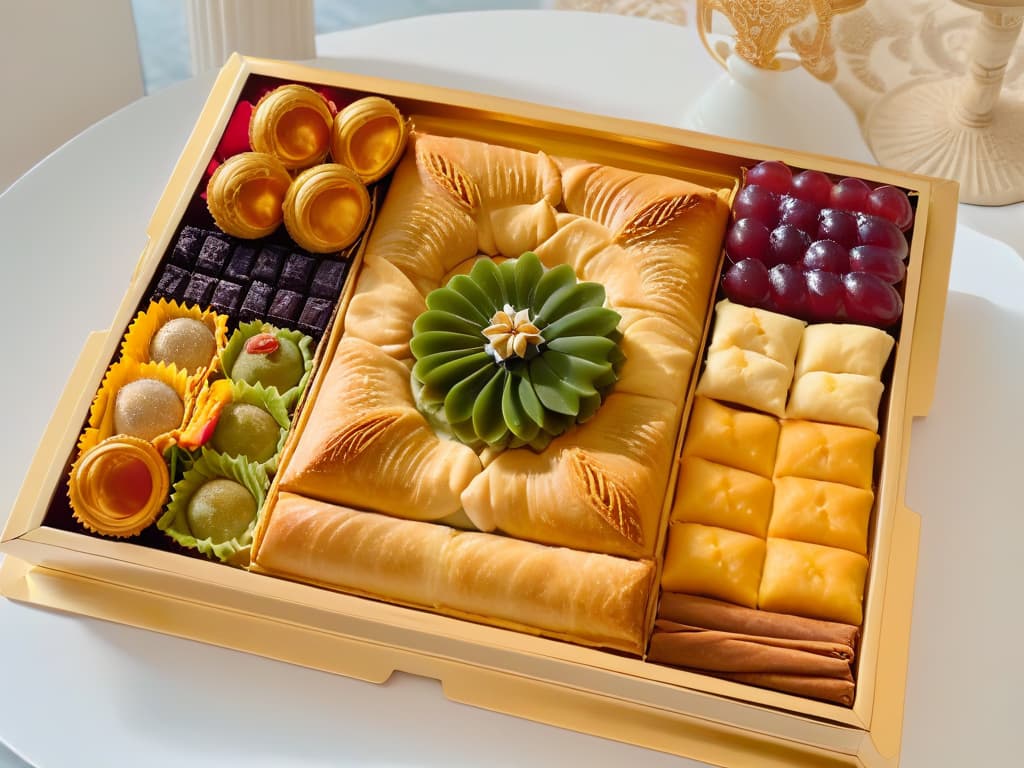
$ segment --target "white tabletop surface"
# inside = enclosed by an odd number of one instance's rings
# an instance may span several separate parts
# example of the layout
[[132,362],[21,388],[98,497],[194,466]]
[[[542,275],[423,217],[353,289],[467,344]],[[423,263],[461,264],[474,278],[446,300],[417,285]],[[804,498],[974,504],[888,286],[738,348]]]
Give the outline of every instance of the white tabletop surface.
[[[400,674],[381,687],[166,636],[0,600],[0,737],[37,766],[352,766],[587,765],[693,766],[697,763],[447,702],[435,682]],[[934,408],[914,429],[907,503],[923,516],[902,757],[905,767],[1019,765],[1017,711],[1024,675],[1017,646],[1024,632],[1019,591],[1024,582],[1024,504],[1017,490],[1024,457],[1019,436],[1024,430],[1021,384],[1024,369],[1024,204],[1000,209],[961,208]],[[145,239],[144,228],[212,83],[211,74],[143,99],[78,136],[0,196],[0,327],[7,328],[0,401],[9,404],[0,454],[0,520],[5,520],[54,404],[89,330],[107,328]],[[674,124],[717,72],[690,29],[630,18],[547,12],[494,12],[406,20],[321,37],[321,66],[497,94],[611,115]]]

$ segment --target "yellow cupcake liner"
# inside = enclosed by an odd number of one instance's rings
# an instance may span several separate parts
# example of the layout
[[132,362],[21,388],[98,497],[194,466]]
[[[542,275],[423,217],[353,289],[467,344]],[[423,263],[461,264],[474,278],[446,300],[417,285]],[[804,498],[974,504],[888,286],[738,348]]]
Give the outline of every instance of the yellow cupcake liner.
[[[260,517],[269,485],[268,475],[262,466],[251,463],[240,457],[229,457],[204,449],[202,455],[174,486],[170,501],[164,513],[157,522],[157,527],[180,545],[227,563],[244,567],[248,564],[254,529]],[[241,483],[256,499],[257,514],[242,535],[221,543],[214,543],[211,538],[197,539],[190,529],[187,514],[187,505],[195,493],[205,482],[218,478],[225,478]]]
[[[83,451],[73,466],[68,481],[68,495],[74,518],[89,530],[99,534],[121,538],[134,537],[154,521],[167,500],[169,485],[169,470],[162,456],[152,444],[142,439],[125,435],[114,435]],[[136,490],[127,486],[142,483]]]
[[[221,367],[224,375],[230,378],[230,373],[247,340],[252,337],[262,333],[271,333],[280,338],[287,338],[297,345],[303,358],[304,372],[298,384],[285,392],[278,393],[289,412],[295,407],[308,381],[313,365],[313,342],[312,338],[296,330],[279,328],[268,323],[256,321],[241,323],[229,339],[227,344],[220,353]],[[271,389],[276,392],[276,387]]]
[[249,462],[261,465],[269,475],[273,475],[277,469],[280,455],[287,437],[291,422],[288,406],[276,389],[228,379],[219,379],[203,390],[198,397],[189,422],[181,431],[177,441],[178,445],[186,450],[193,451],[205,447],[208,452],[217,452],[211,447],[206,447],[214,432],[223,408],[230,403],[244,403],[260,407],[271,415],[280,428],[280,434],[274,455],[263,462],[257,462],[251,457],[243,457]]
[[171,320],[181,318],[193,319],[204,323],[213,334],[216,345],[216,352],[208,366],[189,374],[190,379],[203,378],[216,371],[219,365],[219,354],[226,344],[228,336],[228,317],[209,310],[204,310],[196,305],[187,305],[162,298],[151,303],[144,311],[140,311],[129,326],[121,344],[121,359],[133,359],[141,363],[150,362],[149,347],[154,335],[165,324]]
[[[194,379],[190,379],[186,372],[172,365],[150,362],[142,363],[129,356],[112,365],[108,370],[91,406],[87,426],[79,440],[78,449],[80,455],[107,438],[114,435],[114,405],[117,392],[125,385],[140,379],[154,379],[169,385],[182,400],[184,409],[183,423],[187,423],[196,393]],[[174,441],[177,429],[157,436],[151,442],[161,455]]]

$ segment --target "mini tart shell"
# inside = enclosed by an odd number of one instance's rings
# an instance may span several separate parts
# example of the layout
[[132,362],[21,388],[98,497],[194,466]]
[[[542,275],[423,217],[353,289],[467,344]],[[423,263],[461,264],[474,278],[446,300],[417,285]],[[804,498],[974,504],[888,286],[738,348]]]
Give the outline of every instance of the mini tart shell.
[[371,201],[365,185],[351,168],[335,163],[327,163],[309,168],[298,175],[289,188],[283,204],[285,226],[289,234],[298,245],[313,253],[329,253],[342,250],[357,240],[368,222],[371,210]]
[[[72,468],[68,483],[68,494],[74,518],[89,530],[103,535],[125,538],[137,535],[154,521],[166,501],[169,487],[169,471],[161,455],[152,444],[142,439],[126,435],[114,435],[82,452]],[[112,502],[115,497],[123,498],[118,489],[106,485],[124,476],[120,473],[131,464],[142,467],[149,475],[150,490],[144,502],[135,510],[117,510]]]
[[[201,456],[174,486],[170,501],[164,513],[157,522],[157,526],[178,544],[186,548],[197,550],[205,555],[233,565],[248,566],[254,528],[259,519],[269,486],[268,476],[262,466],[251,463],[240,457],[229,457],[204,449]],[[197,539],[192,533],[188,523],[187,506],[195,492],[207,481],[219,478],[225,478],[239,483],[251,493],[256,501],[257,512],[253,520],[242,535],[220,543],[214,543],[211,538]]]
[[[230,373],[247,340],[252,337],[262,333],[272,333],[279,339],[284,338],[289,339],[297,345],[302,356],[304,364],[304,372],[297,385],[279,395],[288,413],[294,408],[308,381],[313,365],[313,339],[298,331],[290,329],[282,329],[261,321],[253,321],[240,324],[220,354],[221,368],[226,377],[231,378]],[[276,387],[269,387],[268,391],[277,392]]]
[[289,170],[304,169],[324,161],[329,148],[333,116],[324,98],[314,90],[298,84],[287,84],[279,87],[263,96],[257,104],[250,121],[249,130],[250,144],[254,151],[268,153],[274,156]]
[[271,235],[280,225],[283,217],[281,207],[291,183],[291,176],[283,164],[272,154],[257,152],[248,152],[233,156],[216,168],[207,185],[207,206],[217,226],[227,234],[246,239],[254,239]]
[[[219,380],[226,381],[231,387],[231,403],[242,403],[256,406],[267,412],[280,427],[280,434],[274,455],[265,461],[257,462],[250,457],[243,456],[248,462],[261,465],[268,475],[273,475],[277,469],[280,455],[287,437],[291,422],[287,401],[277,392],[276,388],[268,388],[258,384],[253,385],[243,381],[228,380]],[[208,386],[198,396],[191,420],[182,431],[200,427],[199,421],[205,418],[205,414],[207,401],[212,392],[212,388]],[[206,450],[213,452],[212,447]]]
[[[187,423],[194,400],[194,390],[189,388],[195,383],[184,370],[179,370],[176,366],[152,362],[143,363],[131,358],[124,358],[109,368],[91,406],[87,426],[79,440],[78,446],[79,456],[114,434],[114,408],[117,392],[127,384],[140,379],[155,379],[168,385],[178,394],[183,404],[183,423]],[[151,441],[156,450],[161,454],[173,443],[177,429],[159,435]]]
[[211,310],[204,311],[195,305],[184,305],[172,300],[160,299],[150,303],[146,310],[139,312],[128,328],[121,345],[121,359],[134,359],[141,363],[150,362],[149,348],[155,333],[169,321],[180,318],[194,319],[206,325],[213,335],[216,346],[216,352],[207,366],[189,374],[190,380],[204,379],[210,374],[216,371],[219,364],[219,353],[227,342],[228,332],[227,328],[228,318]]
[[331,135],[331,155],[334,162],[344,164],[353,170],[365,184],[369,184],[378,180],[392,170],[402,155],[409,135],[408,124],[394,104],[382,97],[368,96],[353,102],[340,111],[334,120]]

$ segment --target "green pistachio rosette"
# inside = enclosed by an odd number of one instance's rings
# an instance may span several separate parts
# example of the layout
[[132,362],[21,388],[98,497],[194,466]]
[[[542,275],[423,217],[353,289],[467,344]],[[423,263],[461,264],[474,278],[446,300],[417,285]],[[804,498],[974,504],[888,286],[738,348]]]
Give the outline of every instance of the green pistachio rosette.
[[[288,366],[294,368],[296,383],[289,387],[277,387],[256,379],[248,382],[277,390],[289,410],[295,406],[308,380],[313,364],[313,353],[312,338],[296,330],[279,328],[264,322],[254,321],[240,324],[220,354],[221,367],[225,375],[234,381],[244,377],[237,375],[236,364],[242,355],[249,340],[261,334],[270,334],[276,337],[282,346],[282,350],[272,353],[274,361],[281,359],[280,367]],[[293,360],[284,359],[287,352]],[[280,369],[272,371],[276,374],[280,374]]]
[[[268,475],[262,466],[247,461],[242,457],[230,457],[204,449],[201,455],[174,486],[169,503],[164,513],[157,522],[157,526],[181,546],[197,550],[208,556],[239,565],[246,565],[253,538],[253,532],[269,486]],[[224,514],[232,518],[220,525],[216,519],[204,519],[204,526],[214,529],[235,529],[234,535],[203,535],[193,530],[190,520],[195,521],[190,510],[190,502],[208,482],[224,480],[232,481],[243,487],[251,496],[256,506],[251,518],[239,526],[237,509],[225,509]]]
[[533,252],[499,265],[487,258],[479,259],[468,274],[458,275],[426,297],[427,310],[415,320],[410,346],[416,361],[411,374],[418,406],[436,428],[477,449],[527,446],[541,451],[551,439],[593,416],[614,384],[624,358],[619,347],[619,314],[603,306],[606,292],[599,283],[578,282],[572,267],[563,264],[547,271]]

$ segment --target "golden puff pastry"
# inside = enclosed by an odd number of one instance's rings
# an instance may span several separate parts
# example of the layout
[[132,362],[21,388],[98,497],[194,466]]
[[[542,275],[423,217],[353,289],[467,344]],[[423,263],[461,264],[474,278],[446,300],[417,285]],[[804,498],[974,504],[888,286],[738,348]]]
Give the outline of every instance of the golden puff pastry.
[[535,248],[535,252],[545,266],[552,268],[561,264],[569,264],[579,276],[592,257],[612,244],[612,238],[610,232],[600,224],[584,217],[566,213],[559,213],[556,217],[556,233]]
[[597,552],[635,557],[653,557],[672,458],[678,415],[676,407],[664,401],[616,392],[610,395],[592,419],[553,441],[541,454],[523,448],[504,452],[488,464],[462,494],[462,505],[475,526],[484,531],[498,530],[519,538]]
[[756,474],[714,463],[695,456],[684,456],[681,462],[676,494],[671,516],[672,522],[690,522],[721,527],[764,538],[768,529],[769,519],[772,515],[773,484],[771,480]]
[[332,588],[423,607],[474,620],[639,654],[644,642],[645,618],[653,571],[650,561],[635,561],[541,545],[489,534],[457,531],[438,524],[397,519],[283,493],[265,516],[253,550],[256,570],[312,582]]
[[796,377],[811,371],[855,374],[879,379],[894,345],[893,337],[881,330],[873,327],[851,324],[818,324],[809,326],[804,330],[796,365]]
[[716,304],[714,326],[709,353],[734,347],[761,354],[782,364],[792,371],[806,323],[795,318],[761,309],[748,307],[723,300]]
[[868,562],[865,556],[843,549],[777,538],[768,538],[758,599],[758,607],[764,610],[792,614],[809,618],[842,622],[856,626],[861,624],[863,617],[862,605]]
[[282,489],[341,504],[348,504],[401,517],[426,520],[441,518],[459,511],[461,493],[481,469],[480,459],[468,446],[438,438],[414,405],[409,382],[409,369],[377,347],[354,337],[343,337],[281,480]]
[[490,223],[496,250],[499,254],[511,258],[516,258],[525,252],[534,250],[554,234],[557,228],[555,209],[545,199],[536,203],[515,205],[497,209],[490,213]]
[[713,597],[753,608],[757,605],[758,593],[765,556],[765,542],[762,538],[717,527],[688,523],[674,523],[670,527],[661,584],[664,591]]
[[412,334],[413,321],[426,309],[424,297],[401,271],[390,262],[376,257],[364,260],[356,288],[344,317],[345,334],[366,341],[379,347],[396,360],[412,359],[409,344]]
[[866,556],[869,521],[874,497],[872,491],[843,484],[793,477],[780,477],[775,479],[775,492],[768,532],[770,536],[841,548]]
[[796,378],[792,387],[786,412],[787,418],[812,420],[865,428],[877,432],[879,406],[884,387],[878,379],[858,374],[809,371]]
[[846,484],[859,488],[868,489],[872,488],[874,452],[879,439],[877,434],[867,429],[827,424],[802,420],[784,420],[781,425],[775,467],[775,476],[794,476]]
[[683,456],[695,456],[770,478],[773,471],[780,429],[778,420],[770,416],[729,407],[705,397],[696,397],[692,408],[683,448]]
[[764,355],[734,346],[710,352],[696,390],[699,395],[745,406],[780,417],[786,415],[786,400],[792,378],[792,370],[783,364]]
[[648,396],[668,401],[679,407],[685,398],[694,365],[697,340],[686,341],[677,326],[660,316],[633,309],[618,309],[622,319],[619,326],[623,336],[619,346],[626,358],[619,371],[619,379],[615,386],[616,392]]

